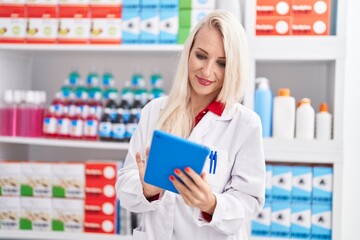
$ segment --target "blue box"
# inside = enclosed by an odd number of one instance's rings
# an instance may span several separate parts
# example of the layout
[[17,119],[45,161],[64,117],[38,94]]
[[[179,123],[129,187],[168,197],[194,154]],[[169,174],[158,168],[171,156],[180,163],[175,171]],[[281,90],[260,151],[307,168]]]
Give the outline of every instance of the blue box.
[[127,11],[128,10],[135,11],[139,11],[140,9],[140,0],[122,0],[122,3],[123,13]]
[[272,199],[274,200],[289,201],[291,200],[292,186],[292,168],[291,166],[279,165],[280,166],[275,165],[274,167],[273,165],[272,187]]
[[312,179],[313,181],[312,172],[312,167],[308,166],[294,166],[292,167],[293,171],[292,192],[292,201],[295,202],[309,202],[311,201],[312,191]]
[[290,202],[284,201],[286,202],[272,202],[271,225],[271,236],[274,237],[290,237],[291,225],[291,211]]
[[140,27],[141,31],[140,36],[140,43],[145,44],[155,44],[159,43],[160,29],[160,18],[159,13],[158,11],[148,10],[143,9],[141,12],[141,22]]
[[312,209],[312,214],[311,239],[315,240],[320,239],[331,239],[332,233],[332,206],[327,204],[313,204]]
[[332,201],[333,183],[332,185],[333,179],[333,169],[330,167],[313,166],[313,187],[312,194],[313,202],[316,203],[329,203],[329,205]]
[[163,44],[177,44],[179,27],[179,21],[178,23],[179,18],[178,11],[174,10],[162,9],[160,13],[160,43]]
[[179,1],[181,0],[160,0],[160,8],[162,9],[166,9],[177,10],[178,12],[179,8]]
[[267,202],[266,202],[261,212],[259,213],[253,218],[252,223],[251,231],[253,236],[270,236],[271,234],[271,205]]
[[266,164],[266,178],[265,195],[266,201],[270,202],[272,199],[272,183],[273,167],[272,165]]
[[141,0],[141,9],[144,10],[149,10],[158,11],[160,7],[160,0]]
[[310,203],[300,203],[294,204],[294,202],[291,206],[292,223],[291,224],[291,235],[292,239],[310,239],[311,229],[311,207]]
[[140,36],[140,18],[139,11],[134,11],[126,10],[128,11],[123,11],[122,20],[123,18],[122,27],[122,40],[123,44],[139,44]]

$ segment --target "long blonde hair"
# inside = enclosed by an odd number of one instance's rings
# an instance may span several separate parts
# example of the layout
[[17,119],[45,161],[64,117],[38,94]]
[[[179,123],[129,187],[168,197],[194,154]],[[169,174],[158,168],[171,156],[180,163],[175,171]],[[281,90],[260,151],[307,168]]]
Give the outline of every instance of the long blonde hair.
[[205,17],[191,32],[185,44],[181,54],[173,85],[168,97],[166,106],[161,112],[157,123],[156,128],[186,138],[190,136],[194,123],[194,117],[190,108],[190,103],[191,87],[188,78],[188,58],[198,31],[205,26],[209,27],[213,27],[219,30],[222,35],[226,59],[226,64],[224,80],[222,88],[216,100],[229,106],[235,102],[239,102],[243,96],[248,75],[248,53],[246,35],[244,30],[237,18],[229,12],[222,10],[216,10]]

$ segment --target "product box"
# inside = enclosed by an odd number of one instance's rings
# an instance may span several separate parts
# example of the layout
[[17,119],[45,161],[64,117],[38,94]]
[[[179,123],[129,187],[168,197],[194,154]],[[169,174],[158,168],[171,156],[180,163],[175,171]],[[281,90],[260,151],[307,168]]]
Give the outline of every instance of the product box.
[[179,27],[178,38],[177,43],[180,44],[184,44],[186,41],[190,33],[190,27]]
[[257,236],[266,237],[271,236],[271,207],[270,203],[266,202],[263,208],[260,213],[259,213],[254,217],[252,221],[251,232],[253,236]]
[[141,31],[140,34],[140,43],[145,44],[155,44],[159,43],[160,27],[160,16],[158,11],[147,10],[143,9],[140,14],[141,21],[140,26]]
[[22,173],[21,178],[21,196],[44,197],[52,197],[52,168],[50,163],[23,162],[21,164]]
[[101,199],[93,197],[89,197],[85,199],[85,212],[87,215],[91,215],[91,214],[99,216],[102,215],[107,216],[111,216],[115,217],[116,203],[116,198],[115,200],[111,199]]
[[55,43],[57,39],[57,35],[59,20],[58,21],[57,6],[46,7],[33,5],[27,7],[28,20],[27,27],[27,36],[26,34],[27,43]]
[[191,29],[192,29],[207,15],[213,11],[214,10],[208,9],[180,9],[179,14],[179,27],[188,27]]
[[55,231],[67,232],[76,233],[83,233],[84,213],[84,200],[68,199],[52,199],[52,230]]
[[258,17],[264,16],[269,17],[290,16],[292,15],[292,1],[294,0],[257,0],[256,10],[257,16]]
[[313,199],[311,199],[312,195],[312,167],[308,166],[293,166],[292,168],[293,172],[292,187],[292,198],[293,202],[309,202]]
[[290,35],[291,31],[291,21],[292,23],[291,17],[287,16],[283,16],[285,17],[257,17],[256,22],[256,28],[255,26],[256,31],[256,35],[260,36],[261,35]]
[[52,207],[52,203],[50,198],[44,198],[22,197],[20,200],[20,230],[47,231],[51,231]]
[[330,33],[330,25],[329,18],[321,18],[301,17],[296,17],[294,16],[291,28],[292,30],[292,34],[295,35],[329,35]]
[[85,168],[83,163],[55,163],[51,165],[52,167],[52,187],[53,197],[62,198],[84,198],[85,194],[84,195],[85,181]]
[[140,41],[140,12],[138,11],[131,11],[127,9],[123,11],[122,17],[122,40],[123,44],[138,44]]
[[112,200],[116,198],[116,194],[114,184],[110,183],[105,185],[96,181],[92,181],[88,180],[86,182],[85,195],[86,193],[86,199],[89,198],[95,198],[107,200]]
[[273,170],[273,166],[269,164],[266,164],[266,180],[265,191],[265,195],[266,201],[270,202],[272,198],[272,180]]
[[44,8],[44,6],[48,7],[52,6],[56,7],[59,1],[60,0],[25,0],[26,2],[27,7],[31,6],[35,6],[39,7],[43,6]]
[[19,230],[19,225],[20,205],[20,198],[18,197],[0,197],[0,231],[3,230],[7,231],[14,230]]
[[0,162],[0,196],[20,196],[20,192],[21,172],[21,163],[19,162]]
[[312,216],[311,235],[311,239],[315,240],[326,239],[331,239],[332,233],[332,209],[331,205],[313,204],[312,207]]
[[291,207],[290,202],[283,202],[279,201],[281,202],[274,202],[272,203],[271,224],[271,236],[274,237],[290,237],[291,225]]
[[215,9],[215,5],[216,1],[214,0],[179,0],[180,4],[180,9],[209,9],[213,10]]
[[66,6],[71,7],[76,7],[74,8],[81,7],[88,7],[89,5],[90,0],[58,0],[59,6],[60,7]]
[[88,15],[89,15],[89,11],[88,7],[63,7],[59,6],[59,17],[58,40],[59,43],[67,43],[71,44],[82,43],[87,43],[89,39],[90,35],[91,20]]
[[169,9],[179,11],[179,2],[182,0],[160,0],[160,8],[163,9]]
[[26,31],[27,21],[25,11],[25,5],[10,6],[2,5],[0,7],[0,43],[25,43]]
[[140,10],[140,4],[141,0],[122,0],[122,5],[125,11],[135,11],[139,12]]
[[84,228],[84,232],[98,233],[115,234],[116,232],[116,221],[114,217],[103,216],[91,215],[85,215]]
[[121,11],[121,6],[122,0],[89,0],[89,3],[91,7],[115,7],[120,8]]
[[160,7],[160,0],[140,0],[140,8],[143,10],[155,11],[159,11]]
[[162,9],[160,13],[160,43],[163,44],[176,44],[178,39],[179,23],[179,18],[178,11],[174,10]]
[[330,18],[331,8],[331,0],[291,0],[293,1],[292,5],[292,9],[294,17],[311,17],[309,18],[325,17]]
[[330,167],[314,166],[313,169],[313,189],[312,194],[313,202],[316,203],[330,203],[332,202],[333,180],[333,169]]
[[90,39],[90,43],[98,43],[105,44],[103,43],[120,44],[121,42],[121,35],[122,31],[121,26],[121,12],[120,8],[109,7],[107,8],[91,8],[91,20]]
[[116,183],[116,180],[118,164],[117,162],[103,161],[105,162],[91,161],[86,161],[85,163],[85,167],[86,181],[95,182],[96,182],[100,185],[106,185],[107,183],[114,184]]
[[272,188],[272,197],[273,201],[277,200],[286,201],[290,201],[291,199],[292,185],[292,168],[291,166],[281,165],[276,165],[274,166],[273,167]]
[[310,203],[298,203],[294,204],[294,202],[291,206],[291,235],[292,239],[310,239],[311,229],[311,207]]

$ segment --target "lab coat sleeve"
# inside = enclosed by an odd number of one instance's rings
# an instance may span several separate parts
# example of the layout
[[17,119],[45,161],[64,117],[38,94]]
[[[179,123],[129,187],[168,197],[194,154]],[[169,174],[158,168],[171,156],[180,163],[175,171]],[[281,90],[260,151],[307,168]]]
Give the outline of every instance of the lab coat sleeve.
[[140,152],[141,158],[144,159],[145,157],[145,151],[148,138],[149,117],[150,111],[151,113],[151,108],[148,103],[143,109],[141,115],[142,116],[140,120],[136,130],[133,135],[130,141],[129,146],[128,153],[125,159],[124,166],[120,168],[118,172],[116,186],[115,185],[117,196],[120,200],[121,206],[133,212],[145,212],[155,210],[160,200],[149,202],[144,196],[137,165],[135,157],[136,152]]
[[228,183],[226,184],[224,193],[214,193],[217,201],[216,207],[210,222],[206,222],[202,217],[201,213],[197,208],[194,212],[194,219],[199,226],[210,226],[227,235],[231,235],[237,233],[240,228],[244,229],[251,219],[254,214],[261,210],[265,200],[265,158],[264,158],[260,119],[256,116],[252,116],[247,124],[246,131],[240,133],[243,137],[242,142],[235,156],[235,160]]

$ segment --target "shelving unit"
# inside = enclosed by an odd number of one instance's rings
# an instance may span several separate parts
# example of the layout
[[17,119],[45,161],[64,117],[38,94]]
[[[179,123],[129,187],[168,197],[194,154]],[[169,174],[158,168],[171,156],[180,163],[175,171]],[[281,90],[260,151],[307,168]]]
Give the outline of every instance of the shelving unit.
[[100,240],[98,239],[107,240],[131,240],[132,238],[131,236],[119,235],[104,234],[86,233],[79,234],[77,233],[67,233],[45,232],[23,231],[0,231],[0,239],[4,238],[7,239],[26,239],[47,240],[51,239],[62,240]]

